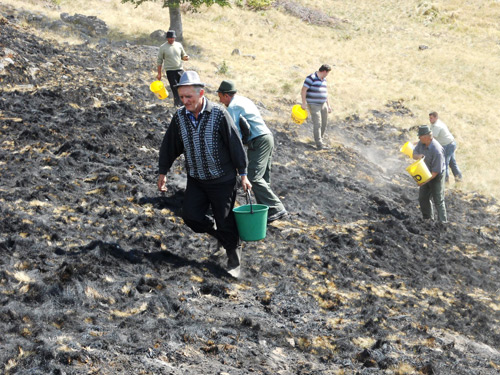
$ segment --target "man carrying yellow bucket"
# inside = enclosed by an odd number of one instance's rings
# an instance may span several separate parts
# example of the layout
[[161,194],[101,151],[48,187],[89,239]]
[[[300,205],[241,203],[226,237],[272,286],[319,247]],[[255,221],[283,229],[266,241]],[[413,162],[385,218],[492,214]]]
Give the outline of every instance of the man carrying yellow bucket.
[[189,57],[186,53],[181,43],[175,41],[176,35],[175,30],[169,30],[166,34],[167,42],[161,45],[158,53],[157,62],[157,70],[158,72],[157,77],[158,81],[161,81],[162,73],[162,66],[164,67],[174,98],[174,105],[179,108],[183,104],[178,94],[177,87],[180,79],[184,72],[183,67],[183,61],[188,61]]
[[423,125],[418,128],[419,141],[413,151],[413,159],[418,160],[423,158],[426,165],[431,173],[431,177],[424,182],[417,183],[420,187],[419,192],[419,198],[420,208],[424,219],[432,219],[434,215],[431,200],[433,200],[437,211],[438,221],[442,223],[447,223],[447,216],[444,197],[444,187],[445,159],[443,147],[434,138],[428,125]]
[[328,114],[333,112],[328,100],[327,83],[326,78],[332,69],[330,65],[326,64],[323,64],[318,71],[307,76],[301,89],[302,109],[306,110],[308,107],[313,125],[313,130],[316,146],[318,150],[329,149],[323,142],[323,137],[326,133],[328,118]]

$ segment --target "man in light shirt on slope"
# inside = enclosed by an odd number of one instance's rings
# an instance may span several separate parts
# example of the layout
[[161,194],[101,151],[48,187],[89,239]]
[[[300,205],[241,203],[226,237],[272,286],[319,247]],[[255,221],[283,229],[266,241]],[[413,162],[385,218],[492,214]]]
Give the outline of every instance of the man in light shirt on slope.
[[429,115],[429,119],[431,126],[431,130],[433,134],[434,139],[438,141],[444,149],[445,161],[445,182],[449,182],[449,174],[448,167],[450,167],[454,176],[456,182],[460,182],[462,179],[462,174],[459,168],[455,158],[455,151],[457,147],[456,141],[445,123],[440,120],[437,112],[430,112]]
[[217,91],[220,101],[225,105],[235,124],[240,131],[243,143],[247,145],[248,167],[248,177],[253,187],[252,189],[256,198],[257,203],[269,206],[268,217],[268,223],[277,220],[282,219],[288,212],[278,197],[272,190],[270,184],[270,177],[272,157],[274,146],[274,139],[272,133],[265,123],[256,105],[248,98],[236,94],[237,91],[234,83],[229,80],[224,80]]

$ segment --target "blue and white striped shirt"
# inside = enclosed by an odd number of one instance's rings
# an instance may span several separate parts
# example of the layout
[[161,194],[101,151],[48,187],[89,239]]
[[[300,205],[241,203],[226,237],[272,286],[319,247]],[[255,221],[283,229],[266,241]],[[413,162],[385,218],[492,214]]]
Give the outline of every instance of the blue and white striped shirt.
[[328,101],[327,84],[326,79],[320,79],[316,72],[306,77],[303,86],[307,88],[306,99],[308,104],[322,105],[324,103]]

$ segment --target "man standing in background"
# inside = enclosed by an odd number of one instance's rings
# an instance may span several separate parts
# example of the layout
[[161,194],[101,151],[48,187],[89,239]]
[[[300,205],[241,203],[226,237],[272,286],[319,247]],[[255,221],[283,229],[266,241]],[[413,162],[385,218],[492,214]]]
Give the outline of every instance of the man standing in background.
[[306,110],[306,103],[307,103],[313,124],[314,138],[318,150],[327,149],[328,147],[324,145],[323,138],[327,127],[328,115],[332,110],[329,104],[328,97],[326,77],[331,70],[331,66],[327,64],[323,64],[317,72],[313,73],[306,77],[301,91],[302,109]]
[[162,73],[162,66],[165,68],[170,87],[174,97],[174,105],[177,107],[182,106],[182,102],[179,97],[177,89],[177,85],[184,71],[182,63],[184,61],[188,61],[189,57],[186,53],[181,43],[175,41],[176,35],[174,30],[169,30],[166,34],[167,42],[161,45],[159,51],[157,61],[157,66],[158,72],[157,79],[161,81]]
[[455,151],[457,147],[456,141],[445,123],[442,122],[438,117],[438,112],[430,112],[429,115],[429,120],[431,125],[431,129],[434,137],[441,145],[444,149],[445,163],[445,182],[449,182],[449,174],[448,167],[450,167],[454,176],[456,182],[460,182],[462,179],[462,174],[459,168],[455,158]]
[[287,212],[284,206],[278,197],[272,190],[270,184],[270,177],[273,149],[274,151],[274,138],[270,130],[265,123],[257,107],[250,99],[236,94],[237,91],[233,82],[228,80],[224,80],[217,91],[220,101],[225,105],[235,124],[242,136],[243,143],[247,145],[248,167],[248,177],[253,187],[253,191],[255,195],[257,203],[269,206],[268,217],[268,222],[278,220],[285,216]]

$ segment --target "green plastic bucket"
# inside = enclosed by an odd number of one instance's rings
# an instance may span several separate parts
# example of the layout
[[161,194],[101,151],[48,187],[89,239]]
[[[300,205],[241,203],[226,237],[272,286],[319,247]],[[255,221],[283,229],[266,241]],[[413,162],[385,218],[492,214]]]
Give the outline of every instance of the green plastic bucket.
[[261,204],[252,204],[252,203],[233,208],[233,211],[235,216],[236,222],[241,240],[246,241],[258,241],[264,239],[266,236],[268,211],[269,207]]

